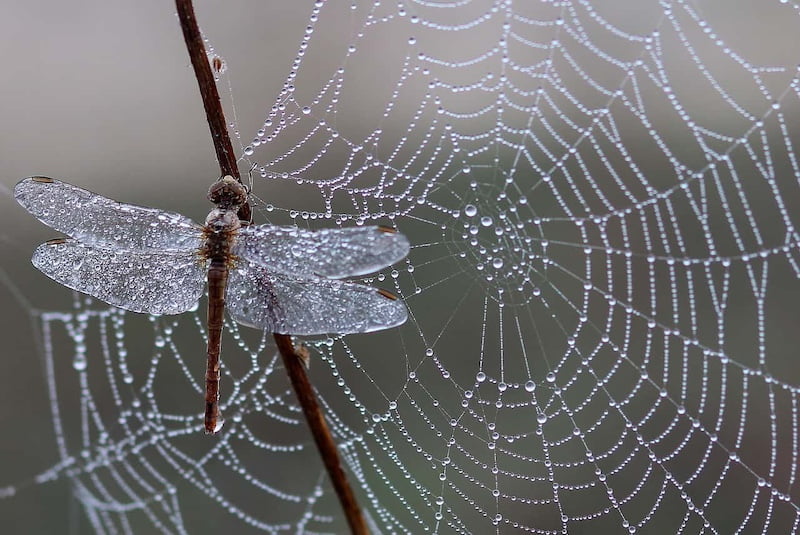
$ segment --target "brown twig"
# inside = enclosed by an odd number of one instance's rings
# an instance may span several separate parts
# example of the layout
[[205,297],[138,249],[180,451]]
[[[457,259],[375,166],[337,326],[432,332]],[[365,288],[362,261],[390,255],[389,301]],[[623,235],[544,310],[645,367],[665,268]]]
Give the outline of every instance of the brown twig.
[[[185,41],[199,87],[217,158],[222,176],[229,175],[235,177],[241,184],[241,178],[231,140],[228,134],[226,121],[212,70],[195,16],[191,0],[176,0],[176,5]],[[246,222],[251,221],[251,206],[247,203],[240,208],[238,213],[239,219]]]
[[296,349],[289,335],[273,334],[287,371],[323,461],[328,472],[353,534],[368,535],[368,531],[358,503],[344,471],[335,441],[333,439],[306,372],[304,355]]
[[[344,471],[337,447],[317,400],[306,372],[304,353],[296,349],[289,335],[274,334],[276,344],[323,461],[328,472],[353,534],[369,535],[362,512]],[[241,180],[215,81],[195,16],[191,0],[176,0],[176,6],[184,37],[200,90],[220,169],[222,175],[230,175]],[[250,220],[250,207],[247,203],[239,213],[239,218],[246,222]]]

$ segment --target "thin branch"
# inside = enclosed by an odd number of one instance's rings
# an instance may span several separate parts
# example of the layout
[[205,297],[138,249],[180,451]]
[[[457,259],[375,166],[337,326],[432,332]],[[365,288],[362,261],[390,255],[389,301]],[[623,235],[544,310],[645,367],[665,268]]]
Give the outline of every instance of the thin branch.
[[[288,335],[274,334],[275,341],[294,389],[335,490],[342,506],[352,533],[356,535],[369,535],[363,515],[343,469],[339,452],[307,376],[305,362],[308,356],[296,348]],[[198,83],[222,176],[230,175],[241,181],[217,88],[194,12],[191,0],[176,0],[176,5],[184,37]],[[249,221],[250,207],[248,203],[239,213],[240,220]]]
[[364,535],[369,534],[359,505],[343,469],[337,446],[331,434],[306,372],[307,351],[303,348],[296,348],[289,335],[274,334],[275,341],[282,356],[284,364],[314,438],[315,442],[328,472],[353,534]]
[[191,0],[177,0],[176,5],[184,37],[199,86],[218,161],[222,175],[230,175],[240,180],[236,158],[228,132],[223,110],[217,88],[203,41],[195,16]]

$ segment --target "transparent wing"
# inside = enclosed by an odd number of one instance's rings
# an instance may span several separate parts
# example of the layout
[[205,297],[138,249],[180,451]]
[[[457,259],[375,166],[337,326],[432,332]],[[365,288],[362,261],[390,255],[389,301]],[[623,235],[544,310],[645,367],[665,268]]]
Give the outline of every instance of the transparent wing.
[[162,250],[185,251],[199,248],[202,243],[202,228],[187,218],[179,214],[156,209],[120,203],[78,187],[54,179],[43,177],[29,177],[19,182],[14,189],[14,196],[21,205],[41,221],[52,228],[88,245],[139,251]]
[[319,276],[333,278],[351,277],[370,273],[403,259],[409,253],[409,243],[405,236],[384,227],[356,227],[310,231],[293,227],[260,225],[242,228],[237,237],[237,242],[233,249],[234,254],[251,262],[262,265],[272,270],[303,277]]
[[121,252],[87,246],[74,240],[58,239],[42,244],[34,252],[32,263],[47,276],[70,288],[90,295],[110,304],[130,311],[155,314],[177,314],[192,309],[200,298],[204,286],[205,270],[198,256],[193,252]]
[[231,270],[226,297],[226,305],[232,317],[239,323],[277,333],[299,335],[364,333],[398,326],[405,322],[408,313],[403,302],[370,286],[334,280],[297,278],[283,273],[271,272],[260,266],[242,262],[239,267]]

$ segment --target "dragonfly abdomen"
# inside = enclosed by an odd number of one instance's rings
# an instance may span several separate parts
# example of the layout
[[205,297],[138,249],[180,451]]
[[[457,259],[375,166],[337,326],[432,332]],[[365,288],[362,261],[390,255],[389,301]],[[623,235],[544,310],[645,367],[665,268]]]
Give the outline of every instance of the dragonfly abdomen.
[[207,354],[205,414],[204,424],[206,433],[216,433],[222,426],[219,408],[220,359],[222,330],[224,321],[225,297],[229,271],[233,264],[231,248],[239,222],[232,211],[215,209],[209,216],[204,233],[207,239],[201,252],[208,262],[208,301],[207,324],[208,335]]
[[208,272],[208,306],[207,329],[208,333],[207,356],[207,366],[205,380],[206,386],[205,429],[207,433],[215,433],[220,428],[219,399],[220,365],[221,339],[224,317],[224,301],[228,275],[228,269],[226,261],[220,257],[211,260]]

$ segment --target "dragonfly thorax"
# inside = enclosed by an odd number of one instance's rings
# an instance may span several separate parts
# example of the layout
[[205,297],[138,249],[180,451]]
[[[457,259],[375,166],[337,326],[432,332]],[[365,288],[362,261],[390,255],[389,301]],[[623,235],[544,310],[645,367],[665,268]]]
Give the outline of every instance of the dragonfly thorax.
[[208,215],[205,222],[206,229],[214,232],[219,232],[237,230],[241,225],[241,224],[235,209],[214,208]]

